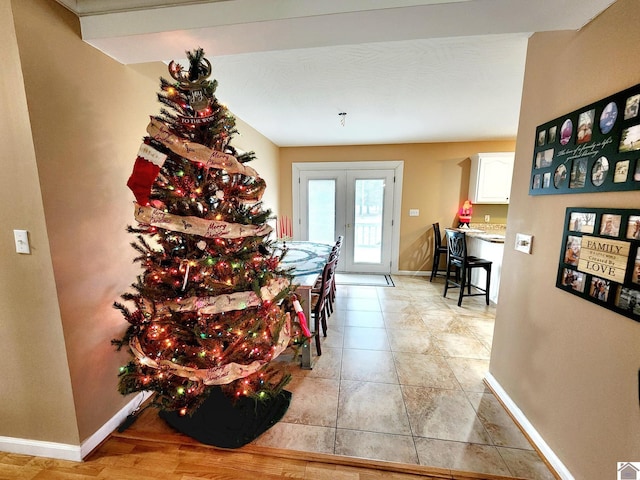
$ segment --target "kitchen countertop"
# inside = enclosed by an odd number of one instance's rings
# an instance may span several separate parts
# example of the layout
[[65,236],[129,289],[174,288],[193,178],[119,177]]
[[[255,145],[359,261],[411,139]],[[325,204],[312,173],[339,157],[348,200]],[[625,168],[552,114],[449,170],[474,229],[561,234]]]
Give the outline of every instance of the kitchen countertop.
[[502,229],[490,231],[481,229],[473,228],[457,228],[456,230],[466,233],[468,237],[476,238],[487,242],[504,244],[505,238],[504,232]]
[[468,235],[470,236],[485,241],[493,243],[499,243],[504,244],[505,240],[505,235],[501,234],[485,233],[472,233]]

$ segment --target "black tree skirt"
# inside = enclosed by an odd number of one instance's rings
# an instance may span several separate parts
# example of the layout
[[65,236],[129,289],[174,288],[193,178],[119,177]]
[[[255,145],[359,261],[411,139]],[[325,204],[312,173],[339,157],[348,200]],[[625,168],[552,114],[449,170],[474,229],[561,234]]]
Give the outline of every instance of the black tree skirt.
[[283,390],[279,395],[265,401],[242,397],[234,403],[222,393],[221,389],[217,388],[212,390],[207,399],[190,415],[181,416],[176,411],[160,411],[159,416],[175,429],[203,443],[223,448],[238,448],[252,441],[278,422],[288,409],[292,396],[291,392]]

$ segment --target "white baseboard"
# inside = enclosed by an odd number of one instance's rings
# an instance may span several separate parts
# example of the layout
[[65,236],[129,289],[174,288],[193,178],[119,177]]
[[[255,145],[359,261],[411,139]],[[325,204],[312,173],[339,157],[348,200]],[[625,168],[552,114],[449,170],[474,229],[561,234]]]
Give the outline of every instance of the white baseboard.
[[116,430],[129,414],[135,410],[147,399],[151,396],[152,392],[142,392],[137,395],[90,437],[81,443],[81,450],[82,458],[84,458],[106,439],[112,432]]
[[51,442],[0,436],[0,451],[27,455],[80,462],[118,427],[123,420],[143,402],[150,396],[151,392],[143,392],[138,394],[98,430],[80,445],[73,445]]
[[0,451],[19,454],[58,459],[73,461],[81,461],[82,459],[80,446],[58,443],[34,440],[30,440],[10,437],[0,437]]
[[536,448],[539,452],[562,480],[574,480],[574,477],[541,436],[529,421],[520,409],[510,397],[491,373],[487,373],[484,379],[487,384],[494,393],[500,400],[511,415],[525,433],[534,444]]

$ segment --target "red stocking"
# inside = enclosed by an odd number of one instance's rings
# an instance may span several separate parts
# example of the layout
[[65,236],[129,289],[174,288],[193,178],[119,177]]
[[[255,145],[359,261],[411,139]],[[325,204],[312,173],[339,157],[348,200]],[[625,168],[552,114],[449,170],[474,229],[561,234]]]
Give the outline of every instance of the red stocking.
[[137,202],[141,205],[147,205],[152,186],[167,156],[159,152],[148,145],[143,143],[140,148],[135,162],[132,174],[128,180],[127,185],[133,192]]

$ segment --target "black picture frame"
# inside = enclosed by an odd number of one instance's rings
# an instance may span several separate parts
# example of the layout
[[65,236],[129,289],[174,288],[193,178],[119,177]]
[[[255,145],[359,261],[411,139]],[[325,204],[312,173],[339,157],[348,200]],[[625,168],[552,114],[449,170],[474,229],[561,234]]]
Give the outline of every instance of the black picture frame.
[[[529,195],[548,195],[640,190],[640,84],[639,84],[538,126],[536,130],[529,191]],[[543,181],[551,177],[553,181]]]
[[569,207],[566,211],[556,284],[559,289],[636,321],[640,323],[640,209],[620,209]]

